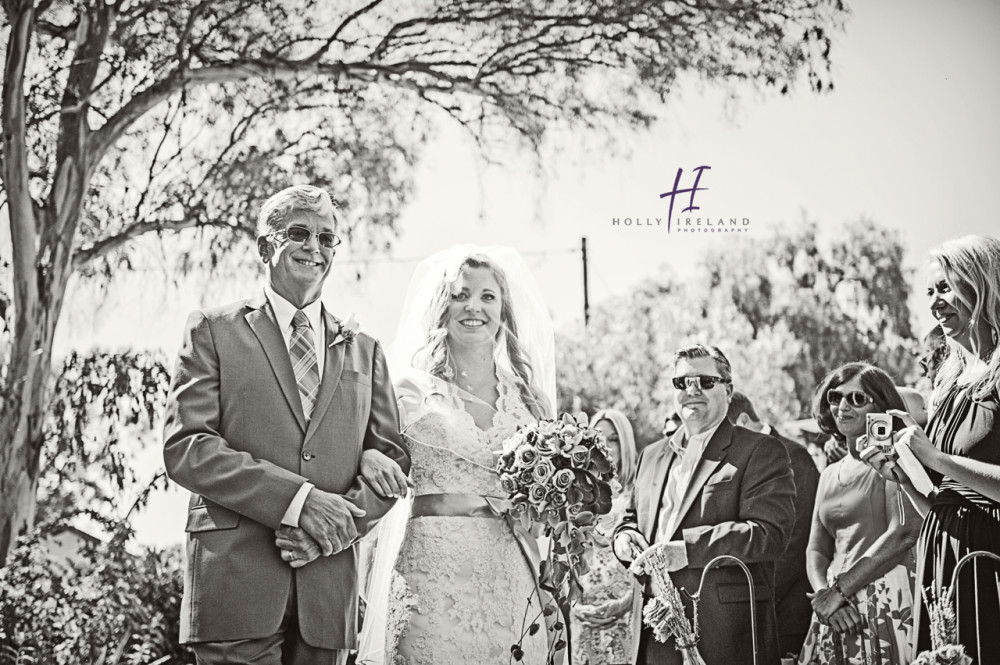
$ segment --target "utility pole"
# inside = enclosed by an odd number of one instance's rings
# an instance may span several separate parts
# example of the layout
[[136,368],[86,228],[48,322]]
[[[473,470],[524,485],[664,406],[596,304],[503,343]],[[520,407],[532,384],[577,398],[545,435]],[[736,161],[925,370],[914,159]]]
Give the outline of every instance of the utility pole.
[[585,328],[589,323],[589,296],[588,273],[587,239],[585,236],[581,238],[583,273],[583,285],[584,307],[584,320]]

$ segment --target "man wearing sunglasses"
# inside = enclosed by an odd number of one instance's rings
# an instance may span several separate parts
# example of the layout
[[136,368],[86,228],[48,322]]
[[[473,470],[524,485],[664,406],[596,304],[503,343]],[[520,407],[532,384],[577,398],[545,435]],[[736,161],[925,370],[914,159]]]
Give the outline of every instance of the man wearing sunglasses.
[[259,214],[257,248],[267,274],[263,290],[251,299],[191,314],[187,323],[167,403],[163,456],[169,476],[192,492],[186,530],[188,535],[184,594],[181,611],[181,642],[191,645],[199,664],[242,662],[272,665],[305,663],[342,664],[357,641],[357,541],[388,511],[394,500],[380,498],[357,474],[363,449],[376,448],[408,472],[409,459],[401,440],[395,397],[380,346],[372,337],[346,330],[319,299],[338,244],[336,211],[326,191],[308,185],[286,188],[266,201]]
[[[788,456],[779,440],[731,424],[726,417],[732,390],[731,364],[718,347],[698,344],[680,349],[674,356],[673,375],[676,408],[683,426],[668,440],[649,445],[640,454],[632,503],[615,532],[614,550],[623,564],[646,561],[655,550],[664,558],[674,584],[692,594],[697,593],[704,567],[718,555],[733,555],[748,565],[754,579],[759,664],[778,664],[779,656],[774,600],[774,563],[786,549],[795,519],[794,484]],[[706,578],[698,608],[701,637],[698,648],[706,663],[749,664],[754,662],[748,583],[740,567],[728,565],[712,569]],[[635,664],[680,664],[683,658],[671,639],[661,644],[641,621],[641,605],[654,591],[645,579],[634,608]],[[686,616],[695,616],[689,603]]]

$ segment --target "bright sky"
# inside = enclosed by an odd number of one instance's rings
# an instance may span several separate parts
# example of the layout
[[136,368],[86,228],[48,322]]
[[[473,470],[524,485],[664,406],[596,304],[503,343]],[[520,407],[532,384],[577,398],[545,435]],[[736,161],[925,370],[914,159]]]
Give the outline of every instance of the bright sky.
[[[540,182],[526,161],[486,170],[476,162],[470,145],[455,129],[446,128],[432,143],[418,171],[416,197],[402,214],[392,261],[371,263],[364,283],[354,284],[350,252],[342,253],[327,284],[324,301],[337,314],[356,312],[365,328],[388,343],[393,337],[406,285],[417,259],[458,242],[512,245],[523,252],[534,269],[558,326],[567,326],[582,318],[581,237],[588,237],[592,304],[623,295],[666,262],[681,273],[706,246],[743,242],[777,224],[797,224],[806,213],[831,234],[844,222],[864,216],[902,231],[909,265],[919,267],[931,247],[966,232],[1000,234],[997,214],[1000,209],[1000,75],[1000,4],[987,0],[932,1],[870,0],[859,3],[833,50],[835,92],[817,95],[800,91],[788,100],[746,94],[732,113],[718,92],[690,90],[672,99],[662,121],[650,133],[621,139],[631,152],[615,155],[598,148],[580,148],[543,165],[546,176]],[[220,304],[254,292],[256,283],[222,284],[210,293],[195,283],[166,298],[160,273],[143,273],[112,287],[100,312],[69,311],[60,328],[60,348],[140,346],[175,352],[186,313],[202,304]],[[697,200],[703,216],[750,218],[748,234],[668,234],[664,226],[612,226],[612,218],[667,218],[667,205],[658,196],[670,188],[677,168],[689,169],[708,164]],[[156,545],[182,540],[185,491],[160,494],[138,524],[139,540]],[[915,299],[920,330],[929,326],[921,299]],[[155,449],[144,462],[152,475],[160,456]]]

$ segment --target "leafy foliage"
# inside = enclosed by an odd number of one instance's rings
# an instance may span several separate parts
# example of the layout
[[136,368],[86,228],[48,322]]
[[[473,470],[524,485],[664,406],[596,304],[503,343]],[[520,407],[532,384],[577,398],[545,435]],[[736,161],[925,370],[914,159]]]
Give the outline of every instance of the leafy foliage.
[[7,565],[0,574],[0,663],[48,663],[61,665],[94,664],[110,665],[150,663],[167,655],[172,663],[194,663],[193,655],[176,643],[182,590],[182,556],[180,548],[132,554],[126,546],[131,534],[126,525],[105,523],[113,535],[107,542],[85,543],[75,557],[68,559],[50,555],[51,539],[62,532],[55,523],[43,523],[29,536],[20,540]]
[[[94,352],[86,355],[74,353],[67,357],[55,382],[54,393],[45,427],[38,528],[18,542],[5,569],[0,569],[0,643],[6,648],[0,655],[0,664],[23,662],[70,664],[83,663],[147,663],[167,655],[176,663],[193,663],[193,657],[176,644],[179,627],[179,605],[182,592],[181,549],[136,552],[128,520],[145,505],[150,492],[167,483],[162,472],[146,483],[135,474],[132,462],[143,434],[159,428],[169,377],[161,359],[146,354]],[[100,536],[74,541],[75,524],[83,524]],[[123,498],[137,495],[131,505],[122,505]]]
[[[448,116],[467,128],[485,150],[515,137],[536,148],[549,128],[562,124],[596,128],[648,125],[682,74],[733,87],[748,84],[789,92],[803,70],[813,90],[829,88],[830,33],[838,28],[847,12],[840,1],[780,0],[701,5],[645,0],[536,1],[464,0],[377,2],[353,6],[312,0],[135,2],[98,5],[56,0],[41,4],[34,17],[35,40],[25,69],[27,165],[31,194],[42,209],[55,203],[56,174],[70,153],[60,152],[68,105],[78,106],[85,116],[84,157],[89,163],[73,264],[87,274],[104,274],[128,263],[127,246],[144,233],[201,228],[200,240],[185,246],[181,266],[221,260],[232,243],[252,235],[255,212],[263,198],[295,179],[326,187],[350,209],[348,237],[378,248],[389,242],[399,210],[410,194],[412,167],[435,121]],[[97,69],[86,91],[74,64],[83,53],[97,59]],[[16,3],[5,3],[4,22],[17,19]]]
[[588,330],[578,330],[557,346],[561,408],[569,408],[575,396],[587,412],[611,406],[631,415],[640,441],[657,439],[665,416],[673,411],[672,353],[686,343],[700,342],[718,345],[732,362],[736,387],[749,395],[765,418],[775,422],[808,416],[811,396],[824,374],[843,363],[863,359],[884,368],[901,384],[913,378],[916,345],[910,323],[908,274],[902,266],[903,250],[897,235],[864,219],[838,229],[837,237],[824,243],[814,222],[797,230],[776,232],[772,237],[746,240],[706,254],[684,283],[668,274],[646,283],[624,303],[616,302],[597,307]]
[[[121,509],[120,502],[141,481],[136,476],[131,461],[144,437],[158,430],[170,377],[162,359],[145,353],[126,352],[114,353],[96,351],[86,355],[73,352],[67,357],[57,378],[44,431],[43,466],[40,482],[39,520],[66,518],[81,507],[111,518]],[[156,481],[157,485],[166,484],[165,477]]]

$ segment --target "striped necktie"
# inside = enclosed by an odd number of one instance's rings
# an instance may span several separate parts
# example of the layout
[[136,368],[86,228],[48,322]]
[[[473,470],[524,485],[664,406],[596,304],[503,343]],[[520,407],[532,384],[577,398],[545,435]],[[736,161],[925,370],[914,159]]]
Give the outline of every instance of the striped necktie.
[[293,316],[292,324],[293,330],[290,343],[290,357],[301,400],[304,413],[307,420],[311,417],[319,389],[320,379],[317,356],[311,327],[306,315],[299,309]]

